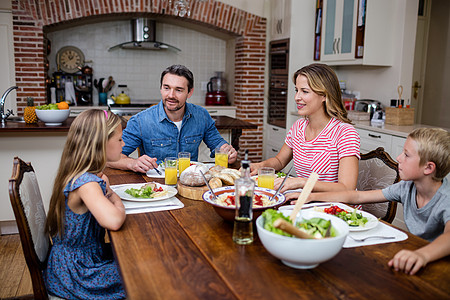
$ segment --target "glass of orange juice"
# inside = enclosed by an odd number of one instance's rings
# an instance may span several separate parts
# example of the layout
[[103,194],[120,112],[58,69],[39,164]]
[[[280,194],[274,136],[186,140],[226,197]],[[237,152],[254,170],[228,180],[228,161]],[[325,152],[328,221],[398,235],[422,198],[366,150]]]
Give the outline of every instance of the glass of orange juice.
[[267,167],[263,167],[258,170],[258,177],[257,182],[258,180],[258,186],[263,188],[274,189],[275,169],[273,168]]
[[216,148],[215,151],[215,163],[216,167],[218,165],[228,168],[228,153],[224,151],[223,152],[220,148]]
[[168,185],[176,185],[177,183],[177,158],[175,157],[166,157],[164,161],[165,161],[165,184]]
[[190,166],[190,153],[188,152],[179,152],[178,155],[178,164],[179,172],[180,176],[181,174],[184,170]]

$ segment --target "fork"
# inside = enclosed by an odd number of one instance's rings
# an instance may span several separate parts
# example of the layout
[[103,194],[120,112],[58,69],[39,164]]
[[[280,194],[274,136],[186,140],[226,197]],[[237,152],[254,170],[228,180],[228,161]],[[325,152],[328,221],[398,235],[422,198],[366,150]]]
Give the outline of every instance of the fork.
[[379,239],[393,239],[396,237],[390,236],[371,236],[359,239],[353,237],[349,235],[349,237],[353,240],[357,242],[363,242],[367,240],[368,239],[376,238]]

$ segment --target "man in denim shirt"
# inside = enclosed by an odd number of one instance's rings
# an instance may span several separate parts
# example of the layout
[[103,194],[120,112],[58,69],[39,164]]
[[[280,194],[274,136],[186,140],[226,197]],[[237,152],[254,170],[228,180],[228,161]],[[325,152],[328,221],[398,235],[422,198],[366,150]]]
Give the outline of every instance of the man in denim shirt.
[[[166,157],[177,157],[179,152],[191,152],[191,161],[198,161],[198,148],[203,140],[212,153],[218,147],[227,152],[229,157],[229,163],[235,162],[237,157],[237,151],[223,139],[216,128],[213,120],[207,110],[197,105],[185,102],[193,93],[193,73],[183,65],[173,65],[164,70],[161,76],[161,91],[162,99],[158,104],[135,115],[128,121],[127,126],[123,132],[123,138],[125,145],[122,150],[122,158],[117,162],[107,164],[114,168],[146,173],[150,168],[157,168],[159,163]],[[142,156],[136,159],[127,156],[139,147]]]

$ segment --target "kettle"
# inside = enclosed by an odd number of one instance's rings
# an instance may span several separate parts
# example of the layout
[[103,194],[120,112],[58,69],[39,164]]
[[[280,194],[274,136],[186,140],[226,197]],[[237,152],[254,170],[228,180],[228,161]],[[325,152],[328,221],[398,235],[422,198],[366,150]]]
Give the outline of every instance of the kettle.
[[227,95],[225,91],[226,89],[226,82],[224,78],[223,77],[223,72],[216,72],[216,76],[211,78],[207,85],[207,91],[205,99],[205,103],[207,106],[212,105],[227,105]]
[[115,102],[117,104],[130,104],[130,97],[122,91],[117,97],[111,96],[111,97]]

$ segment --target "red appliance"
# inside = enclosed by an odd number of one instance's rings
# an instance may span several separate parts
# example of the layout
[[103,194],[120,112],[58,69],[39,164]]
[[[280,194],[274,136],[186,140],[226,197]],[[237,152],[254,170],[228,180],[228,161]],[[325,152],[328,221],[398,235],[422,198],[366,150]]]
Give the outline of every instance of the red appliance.
[[207,85],[207,91],[205,101],[205,105],[210,106],[215,106],[226,105],[228,104],[226,91],[226,82],[222,75],[222,72],[216,72],[216,76],[211,78]]

